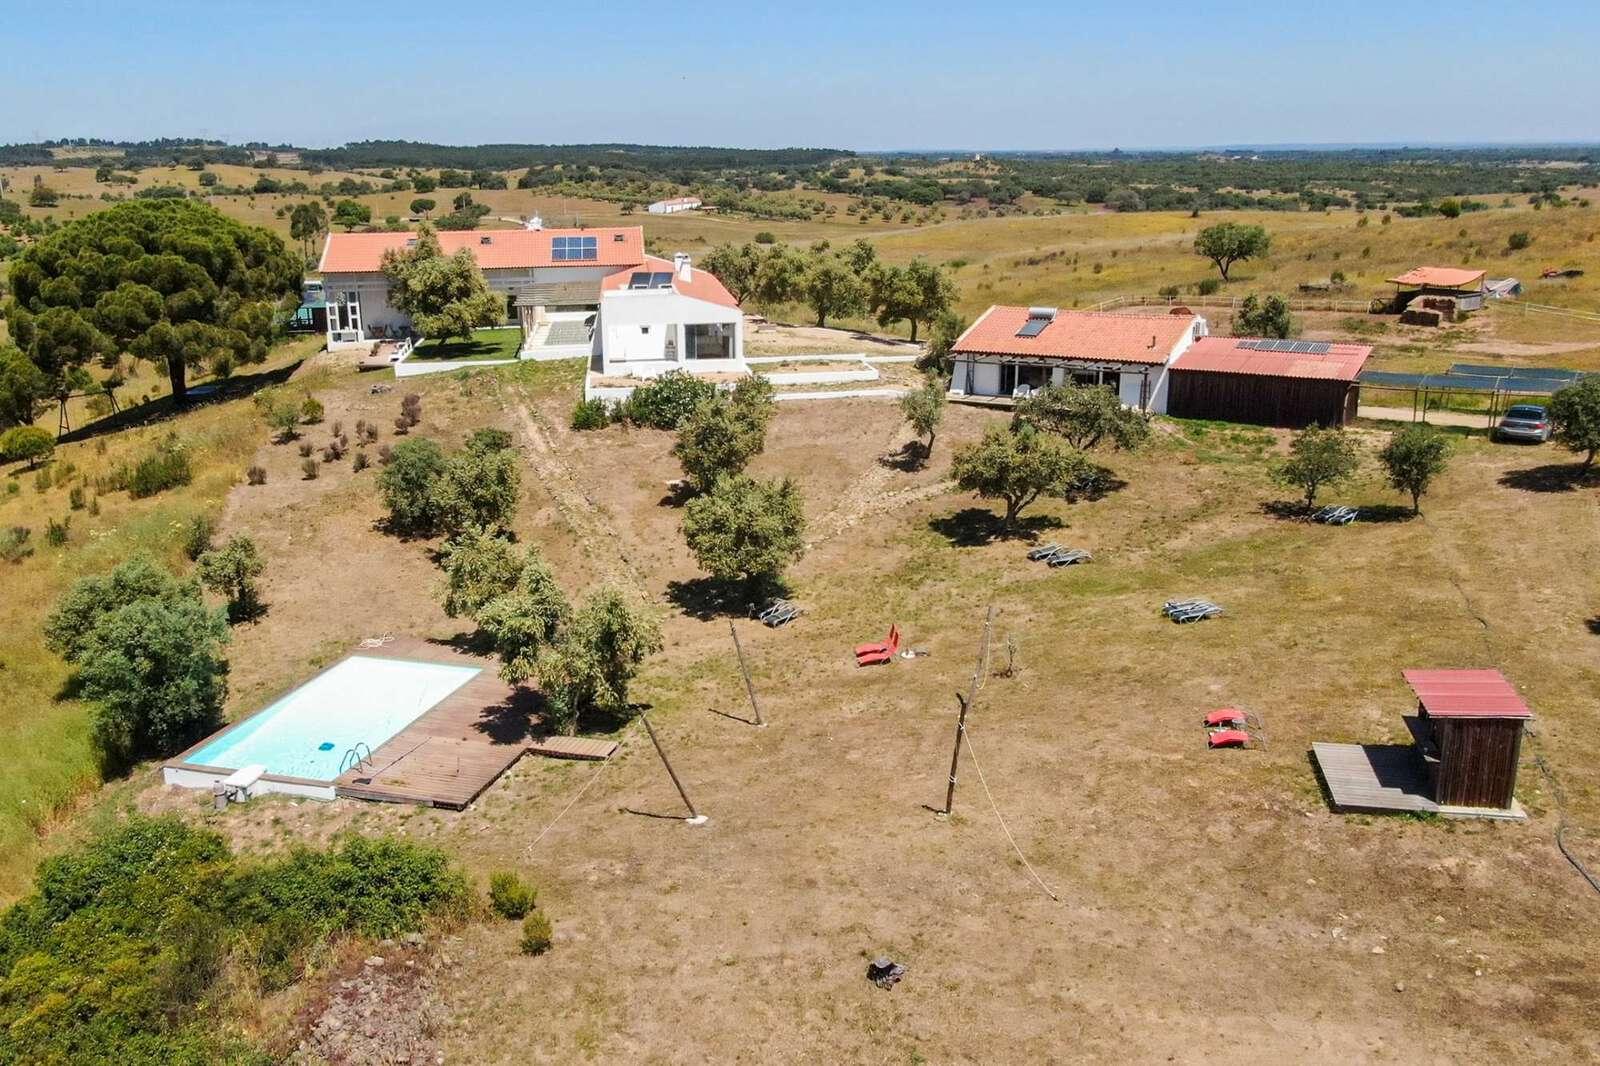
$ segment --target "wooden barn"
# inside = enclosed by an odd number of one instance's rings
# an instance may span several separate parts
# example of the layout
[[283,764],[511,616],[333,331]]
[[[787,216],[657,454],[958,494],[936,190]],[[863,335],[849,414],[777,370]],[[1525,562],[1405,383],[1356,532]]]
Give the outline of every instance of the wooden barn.
[[1411,724],[1416,746],[1426,768],[1435,801],[1442,806],[1508,808],[1512,807],[1524,725],[1531,717],[1531,709],[1499,671],[1481,670],[1406,670],[1402,674],[1418,699],[1418,716]]
[[1357,376],[1373,350],[1365,345],[1309,341],[1208,337],[1198,340],[1171,363],[1167,413],[1172,416],[1295,428],[1311,425],[1342,426],[1355,417],[1359,395]]

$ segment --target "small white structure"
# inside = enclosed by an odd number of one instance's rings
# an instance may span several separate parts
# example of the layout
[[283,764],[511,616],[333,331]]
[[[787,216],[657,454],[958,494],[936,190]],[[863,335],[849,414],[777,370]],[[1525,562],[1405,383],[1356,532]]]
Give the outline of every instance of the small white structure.
[[687,196],[661,200],[649,204],[647,208],[648,213],[659,215],[663,215],[699,209],[702,205],[702,199]]
[[671,262],[649,255],[639,268],[619,272],[604,279],[593,345],[594,367],[601,377],[651,378],[676,368],[698,373],[748,373],[744,358],[743,316],[737,301],[713,274],[693,267],[690,256],[679,252]]
[[1208,330],[1204,319],[1192,314],[1120,314],[997,305],[989,308],[952,346],[954,365],[950,391],[955,396],[1020,398],[1039,388],[1071,382],[1113,388],[1124,405],[1153,413],[1165,413],[1168,389],[1168,367]]

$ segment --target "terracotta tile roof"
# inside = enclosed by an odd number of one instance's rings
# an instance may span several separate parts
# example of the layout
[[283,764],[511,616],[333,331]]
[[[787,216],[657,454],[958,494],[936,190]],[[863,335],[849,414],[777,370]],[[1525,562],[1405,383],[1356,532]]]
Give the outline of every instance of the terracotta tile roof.
[[1507,679],[1496,669],[1424,670],[1403,670],[1403,676],[1416,695],[1420,703],[1430,716],[1460,718],[1532,718],[1531,710]]
[[953,353],[1146,364],[1163,364],[1195,323],[1195,316],[1157,315],[1135,315],[1058,310],[1053,320],[1035,337],[1016,336],[1029,318],[1028,307],[997,305],[990,308],[954,344]]
[[1476,271],[1463,268],[1437,267],[1424,266],[1415,268],[1401,275],[1388,279],[1393,284],[1404,286],[1418,286],[1455,289],[1475,288],[1479,286],[1487,273],[1481,270]]
[[[485,229],[469,231],[439,231],[440,246],[447,256],[463,248],[470,250],[482,269],[522,269],[536,267],[621,267],[641,264],[645,258],[642,227],[567,229]],[[403,249],[414,233],[396,232],[392,233],[330,233],[318,269],[324,274],[380,271],[382,254],[389,249]],[[553,237],[591,236],[597,239],[597,260],[555,261],[552,257]]]
[[1174,361],[1172,370],[1344,381],[1354,381],[1372,352],[1371,346],[1332,342],[1327,353],[1299,353],[1255,350],[1239,346],[1251,338],[1206,337],[1199,340]]
[[691,277],[687,282],[677,275],[672,262],[653,256],[646,256],[644,263],[605,277],[601,283],[602,290],[611,291],[626,290],[634,272],[642,270],[672,273],[674,291],[684,296],[737,309],[739,303],[716,276],[704,269],[691,265]]

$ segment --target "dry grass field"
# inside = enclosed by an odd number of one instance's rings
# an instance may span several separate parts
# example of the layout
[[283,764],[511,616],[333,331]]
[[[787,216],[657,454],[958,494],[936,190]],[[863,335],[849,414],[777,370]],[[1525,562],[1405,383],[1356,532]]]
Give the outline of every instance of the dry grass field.
[[[480,923],[439,944],[440,1045],[450,1061],[1570,1061],[1600,1054],[1587,1014],[1600,983],[1588,945],[1600,931],[1595,897],[1554,849],[1555,798],[1530,759],[1545,756],[1565,787],[1575,848],[1599,861],[1600,745],[1589,711],[1600,663],[1591,572],[1600,549],[1592,488],[1551,492],[1552,448],[1495,447],[1468,437],[1420,517],[1325,528],[1274,517],[1267,465],[1285,443],[1274,431],[1167,421],[1147,451],[1108,458],[1125,486],[1097,503],[1039,505],[1031,532],[1093,549],[1091,566],[1051,572],[1022,561],[1023,541],[992,539],[988,510],[946,482],[950,450],[999,414],[955,407],[929,469],[906,472],[888,461],[907,439],[891,403],[784,404],[757,470],[798,477],[807,498],[812,548],[792,576],[805,617],[781,632],[740,623],[770,726],[751,728],[723,617],[707,607],[662,485],[677,473],[666,434],[617,428],[577,435],[564,427],[574,385],[568,368],[526,368],[423,382],[423,432],[452,444],[480,424],[514,430],[530,471],[516,532],[541,546],[572,592],[606,580],[636,587],[663,612],[668,646],[636,686],[709,826],[693,830],[641,730],[626,727],[614,766],[525,760],[465,813],[273,799],[214,816],[200,796],[164,789],[147,772],[110,794],[217,825],[247,848],[281,848],[350,830],[398,832],[442,845],[479,878],[500,867],[530,873],[557,928],[556,951],[535,960],[517,954],[512,926]],[[388,630],[449,638],[462,628],[440,613],[430,546],[382,535],[370,475],[340,463],[303,482],[288,446],[260,444],[268,485],[232,489],[223,532],[249,531],[267,550],[266,617],[235,634],[233,710],[248,713],[361,636]],[[1401,740],[1404,666],[1500,666],[1536,708],[1518,794],[1532,816],[1524,825],[1338,816],[1327,811],[1306,754],[1312,740]],[[970,680],[984,608],[1016,650],[1016,676],[987,678],[970,730],[988,789],[1053,901],[1012,855],[972,762],[963,762],[954,818],[939,820],[957,691]],[[1264,714],[1271,743],[1266,751],[1207,753],[1199,716],[1227,703]],[[336,369],[317,388],[331,419],[383,418],[395,401]],[[857,670],[848,650],[894,621],[925,657]],[[1155,608],[1172,594],[1213,596],[1229,609],[1223,619],[1183,628],[1164,622]],[[863,980],[867,960],[882,953],[909,966],[908,979],[886,994]],[[1370,464],[1340,501],[1394,507]]]
[[[499,867],[525,871],[557,926],[553,953],[522,957],[511,924],[479,923],[431,945],[442,1053],[459,1062],[1575,1061],[1600,1057],[1593,1024],[1600,903],[1554,848],[1557,796],[1533,760],[1542,756],[1561,782],[1575,850],[1600,866],[1600,740],[1590,711],[1600,674],[1597,489],[1567,480],[1568,454],[1460,437],[1452,468],[1411,519],[1373,461],[1332,500],[1378,507],[1380,520],[1331,529],[1277,517],[1270,468],[1287,443],[1277,431],[1165,420],[1147,449],[1105,458],[1125,485],[1095,503],[1037,505],[1029,534],[1091,548],[1093,564],[1052,572],[1022,561],[1025,541],[994,539],[991,510],[948,483],[950,452],[1002,413],[952,407],[928,469],[906,470],[894,458],[908,438],[892,402],[784,403],[755,471],[797,477],[807,502],[810,549],[791,577],[805,616],[781,632],[738,621],[770,726],[751,728],[726,626],[684,546],[665,483],[679,475],[666,434],[615,427],[582,435],[566,428],[581,368],[558,363],[421,379],[385,394],[311,340],[286,345],[214,403],[63,444],[45,478],[11,467],[0,472],[0,526],[32,527],[34,554],[1,569],[0,722],[14,740],[0,787],[0,899],[22,893],[37,859],[128,803],[209,823],[253,851],[386,830],[440,844],[482,882]],[[64,665],[39,647],[38,624],[70,581],[144,549],[177,563],[183,524],[200,513],[256,538],[267,559],[264,617],[234,629],[228,714],[248,715],[370,634],[457,637],[464,625],[443,615],[434,545],[383,534],[373,469],[332,462],[307,480],[295,446],[272,443],[246,395],[256,372],[284,375],[327,407],[311,442],[362,418],[388,426],[404,390],[423,395],[422,433],[452,447],[483,425],[512,431],[526,463],[516,535],[539,546],[573,595],[607,581],[635,589],[661,612],[667,645],[635,686],[709,826],[692,830],[641,729],[621,729],[622,753],[605,767],[526,758],[466,812],[270,799],[214,815],[201,795],[163,788],[151,767],[97,790],[84,706],[70,698]],[[1357,298],[1384,292],[1382,278],[1417,263],[1472,263],[1525,280],[1528,301],[1592,308],[1600,285],[1600,214],[1593,207],[1535,211],[1521,203],[1448,220],[1325,214],[1074,214],[958,219],[923,227],[632,215],[656,248],[694,253],[768,229],[787,241],[872,239],[891,260],[923,255],[954,266],[966,315],[995,302],[1078,305],[1200,281],[1212,269],[1188,250],[1196,227],[1223,218],[1263,222],[1276,237],[1270,259],[1241,265],[1225,294],[1288,289],[1344,270]],[[1537,714],[1518,785],[1525,825],[1338,816],[1327,810],[1307,755],[1312,741],[1400,741],[1405,666],[1499,666],[1524,691]],[[1491,359],[1600,369],[1600,327],[1500,306],[1450,330],[1415,330],[1384,316],[1308,312],[1303,333],[1377,344],[1376,367],[1428,370]],[[146,501],[103,495],[97,514],[70,510],[69,493],[172,432],[192,451],[194,482]],[[987,677],[970,729],[978,763],[964,759],[954,818],[939,820],[958,691],[970,681],[984,610],[992,601],[1017,669]],[[1199,716],[1229,703],[1264,715],[1271,745],[1263,751],[1206,752]],[[848,330],[751,332],[752,354],[903,350]],[[502,214],[623,222],[614,205],[551,201],[513,190],[475,194]],[[848,651],[894,622],[925,656],[858,671]],[[1175,594],[1213,597],[1228,614],[1193,627],[1166,624],[1156,607]],[[301,198],[219,198],[220,209],[287,232],[274,209]],[[910,968],[892,993],[864,981],[867,960],[886,953]],[[145,370],[123,393],[162,413],[164,387]],[[298,1008],[271,1001],[247,1006],[269,1036]],[[98,196],[89,170],[47,176],[63,192]],[[45,520],[72,514],[66,545],[43,544]],[[988,794],[1046,887],[1015,858]],[[1546,265],[1586,269],[1570,282],[1536,281]],[[1374,455],[1387,430],[1366,423],[1354,430]],[[54,213],[74,218],[99,202],[67,198]],[[1502,253],[1516,229],[1535,234],[1528,251]],[[250,463],[268,470],[265,486],[243,484]]]

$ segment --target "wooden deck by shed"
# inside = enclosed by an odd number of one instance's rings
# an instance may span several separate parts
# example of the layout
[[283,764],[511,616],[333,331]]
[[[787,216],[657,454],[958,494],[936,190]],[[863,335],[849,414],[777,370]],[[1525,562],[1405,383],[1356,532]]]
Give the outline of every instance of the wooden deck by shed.
[[342,797],[463,809],[527,752],[568,758],[605,759],[618,747],[614,741],[579,737],[536,737],[529,734],[531,695],[500,680],[494,660],[465,654],[445,645],[412,638],[397,638],[377,647],[361,647],[361,655],[479,667],[480,673],[384,743],[362,765],[346,771],[335,780],[335,794]]
[[1449,817],[1466,817],[1523,820],[1527,815],[1514,800],[1510,808],[1461,807],[1438,804],[1432,797],[1427,769],[1415,746],[1407,744],[1351,744],[1316,742],[1313,746],[1313,755],[1334,807],[1342,812],[1389,813],[1426,813]]

